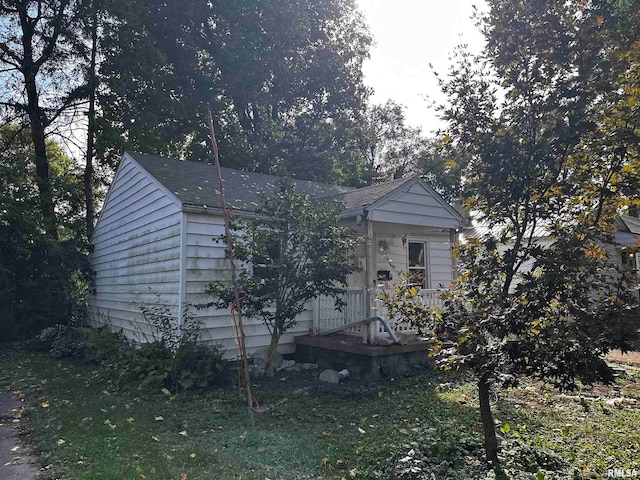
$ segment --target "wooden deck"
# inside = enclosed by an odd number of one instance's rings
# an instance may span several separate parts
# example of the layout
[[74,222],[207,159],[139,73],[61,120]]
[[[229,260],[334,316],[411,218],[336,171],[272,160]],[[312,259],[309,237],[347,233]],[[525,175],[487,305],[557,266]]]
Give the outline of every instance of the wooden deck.
[[324,336],[312,335],[296,336],[296,351],[295,356],[297,361],[319,363],[321,369],[330,368],[338,371],[346,368],[352,376],[363,377],[391,377],[405,375],[418,365],[422,366],[432,363],[428,355],[432,345],[427,341],[416,338],[405,345],[394,345],[386,346],[363,343],[360,337],[338,333]]

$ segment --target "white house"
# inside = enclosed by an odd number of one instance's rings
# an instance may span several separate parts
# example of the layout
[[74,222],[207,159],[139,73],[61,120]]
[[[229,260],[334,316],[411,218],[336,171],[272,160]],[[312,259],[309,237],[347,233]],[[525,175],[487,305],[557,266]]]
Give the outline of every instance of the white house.
[[[90,257],[94,276],[89,308],[93,324],[109,324],[137,342],[152,338],[152,330],[142,313],[141,306],[163,305],[179,323],[186,307],[207,302],[204,287],[229,269],[223,245],[216,240],[224,231],[218,179],[214,166],[203,162],[183,161],[151,155],[126,152],[123,157],[107,195],[91,240],[92,251]],[[329,302],[315,301],[299,317],[296,327],[281,338],[281,353],[289,353],[295,348],[294,337],[318,328],[323,320],[348,322],[356,316],[369,316],[375,304],[371,300],[379,283],[387,281],[393,275],[388,258],[396,269],[403,270],[424,278],[423,288],[426,294],[441,286],[446,287],[452,280],[454,267],[451,255],[451,244],[464,219],[419,177],[412,177],[360,189],[296,180],[296,188],[319,199],[341,196],[345,203],[343,222],[360,233],[362,240],[355,253],[365,270],[349,279],[348,310],[337,314]],[[269,195],[276,185],[277,176],[222,168],[227,202],[234,215],[251,215],[260,202],[259,192]],[[228,310],[191,310],[202,323],[202,339],[221,344],[230,358],[237,355],[234,327]],[[245,319],[246,344],[250,352],[269,344],[269,333],[260,319]]]

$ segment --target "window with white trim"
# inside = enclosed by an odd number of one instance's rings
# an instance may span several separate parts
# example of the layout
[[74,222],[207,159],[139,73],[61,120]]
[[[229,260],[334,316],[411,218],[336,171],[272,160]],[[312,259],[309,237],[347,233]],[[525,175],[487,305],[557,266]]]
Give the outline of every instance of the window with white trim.
[[429,288],[428,261],[428,243],[425,241],[407,241],[407,261],[409,278],[414,285],[422,289]]

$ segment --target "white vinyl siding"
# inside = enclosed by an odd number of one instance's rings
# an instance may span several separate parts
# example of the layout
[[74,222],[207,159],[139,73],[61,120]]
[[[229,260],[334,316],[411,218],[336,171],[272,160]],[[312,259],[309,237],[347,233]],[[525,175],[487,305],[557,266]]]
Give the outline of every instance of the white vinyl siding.
[[89,311],[92,322],[96,324],[110,323],[128,337],[137,341],[151,340],[152,333],[140,310],[142,304],[152,305],[159,302],[168,306],[172,314],[179,315],[180,238],[181,212],[179,206],[133,162],[125,157],[119,168],[100,215],[91,241],[93,250],[90,256],[93,273],[92,293],[89,297]]
[[[409,242],[425,242],[427,246],[426,254],[427,276],[429,280],[428,288],[435,288],[448,287],[451,283],[453,275],[453,265],[449,232],[436,229],[400,226],[383,223],[374,223],[375,234],[374,239],[374,247],[377,252],[376,256],[376,270],[391,270],[408,271],[407,250]],[[380,242],[386,242],[387,248],[387,255],[382,255],[379,250]],[[398,280],[397,274],[392,271],[393,280],[385,286],[389,286]]]
[[369,220],[398,224],[443,228],[459,228],[459,219],[452,213],[452,209],[448,207],[438,198],[420,183],[414,183],[405,191],[401,191],[382,202],[369,212]]
[[[194,213],[187,213],[186,260],[186,301],[188,305],[204,304],[212,300],[205,292],[206,286],[213,281],[221,279],[231,280],[231,269],[229,260],[225,257],[225,244],[218,240],[224,233],[224,225],[222,217],[208,214]],[[202,340],[219,344],[225,351],[227,357],[234,358],[238,356],[235,327],[229,309],[208,308],[194,311],[202,324]],[[268,346],[270,342],[269,331],[260,318],[243,318],[247,351],[251,353],[260,348]],[[310,307],[300,315],[296,325],[282,337],[279,350],[283,353],[292,352],[294,345],[294,336],[306,333],[312,327],[312,313]],[[243,267],[237,262],[238,268]]]

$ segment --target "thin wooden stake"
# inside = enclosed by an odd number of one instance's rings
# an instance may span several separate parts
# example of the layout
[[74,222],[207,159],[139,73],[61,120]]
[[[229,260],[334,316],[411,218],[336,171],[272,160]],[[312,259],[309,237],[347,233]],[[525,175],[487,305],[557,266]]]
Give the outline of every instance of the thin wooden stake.
[[253,410],[253,397],[251,391],[251,385],[248,364],[245,347],[245,335],[243,327],[243,322],[241,310],[241,302],[239,285],[237,277],[236,267],[233,255],[233,246],[229,222],[229,216],[226,202],[224,182],[220,168],[217,144],[213,127],[213,120],[210,107],[208,113],[208,125],[210,132],[214,157],[214,162],[220,183],[220,192],[221,204],[224,215],[225,234],[227,239],[226,253],[231,264],[232,272],[232,277],[237,315],[237,326],[239,334],[238,339],[243,371],[248,410],[252,416]]

